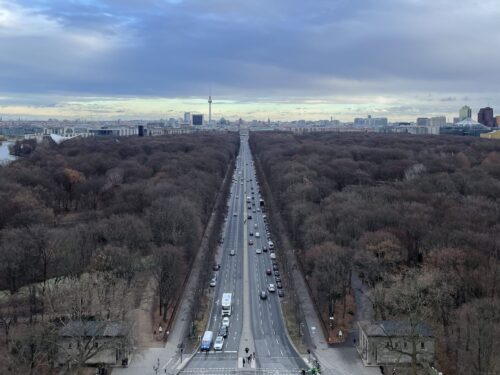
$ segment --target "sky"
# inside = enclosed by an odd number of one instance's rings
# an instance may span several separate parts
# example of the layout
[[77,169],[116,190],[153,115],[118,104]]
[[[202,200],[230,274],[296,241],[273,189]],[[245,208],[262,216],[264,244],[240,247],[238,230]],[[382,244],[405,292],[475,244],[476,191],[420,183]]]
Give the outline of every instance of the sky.
[[500,0],[129,0],[0,0],[0,117],[11,118],[152,119],[177,117],[186,111],[208,113],[207,96],[213,95],[213,118],[281,120],[334,118],[346,121],[367,115],[388,117],[392,120],[413,120],[417,117],[438,115],[457,116],[459,108],[467,103],[476,114],[480,107],[491,105],[500,115]]

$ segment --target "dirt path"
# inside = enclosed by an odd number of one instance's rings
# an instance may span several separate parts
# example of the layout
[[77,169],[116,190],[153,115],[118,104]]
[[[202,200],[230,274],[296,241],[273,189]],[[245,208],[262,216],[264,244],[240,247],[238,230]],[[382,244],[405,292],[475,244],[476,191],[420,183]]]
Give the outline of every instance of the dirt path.
[[153,328],[153,310],[155,294],[155,283],[153,277],[145,278],[143,293],[140,302],[139,307],[130,312],[130,317],[134,323],[135,337],[136,341],[135,346],[138,348],[144,348],[163,347],[164,345],[157,330],[156,335],[154,334],[155,328]]

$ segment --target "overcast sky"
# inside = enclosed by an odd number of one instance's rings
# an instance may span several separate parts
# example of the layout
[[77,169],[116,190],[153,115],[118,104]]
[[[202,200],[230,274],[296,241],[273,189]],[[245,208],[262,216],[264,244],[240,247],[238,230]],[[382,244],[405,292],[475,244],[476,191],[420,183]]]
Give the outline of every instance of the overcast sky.
[[476,114],[478,108],[490,104],[500,115],[500,0],[0,0],[0,115],[18,117],[146,118],[175,117],[186,111],[208,112],[206,98],[211,90],[214,100],[214,115],[228,118],[315,119],[335,117],[344,120],[366,115],[387,116],[391,119],[413,120],[418,116],[445,115],[456,116],[460,107],[468,103]]

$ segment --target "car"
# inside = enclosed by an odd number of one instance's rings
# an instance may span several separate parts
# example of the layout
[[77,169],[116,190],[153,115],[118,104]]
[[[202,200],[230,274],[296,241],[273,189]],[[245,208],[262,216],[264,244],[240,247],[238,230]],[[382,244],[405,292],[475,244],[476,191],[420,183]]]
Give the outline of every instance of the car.
[[222,326],[225,327],[229,328],[230,324],[230,320],[228,316],[224,316],[226,317],[223,317],[222,322]]
[[238,215],[237,212],[234,212],[233,215],[235,217]]
[[224,337],[220,336],[217,336],[214,343],[214,350],[217,351],[221,351],[223,347],[224,341]]
[[270,268],[267,268],[266,271],[267,276],[268,275],[272,275],[272,272]]
[[256,249],[256,254],[261,254],[262,252],[263,251],[259,248]]
[[256,222],[254,225],[255,230],[256,229],[258,229],[258,225]]
[[275,258],[276,260],[276,256],[274,252],[271,252],[270,255],[270,259],[274,260]]
[[250,210],[251,210],[251,205],[247,206],[247,209]]
[[278,283],[279,282],[281,282],[281,278],[278,276],[279,277],[275,277],[275,281]]
[[251,239],[249,239],[248,243],[249,245],[253,245],[254,241]]
[[284,291],[281,289],[279,289],[278,292],[278,296],[280,297],[284,297]]
[[268,287],[268,291],[271,292],[275,292],[276,290],[276,289],[274,285],[275,284],[269,284]]
[[257,212],[261,212],[260,208],[257,208]]
[[268,250],[266,246],[263,246],[263,251],[265,252],[269,251]]
[[233,248],[230,252],[230,256],[234,256],[235,255],[235,251]]
[[275,270],[274,273],[275,276],[280,276],[280,275],[279,271]]
[[214,271],[218,271],[220,268],[220,264],[216,263],[215,263],[212,268]]
[[249,233],[249,236],[253,236],[254,234],[251,230]]
[[260,238],[260,233],[258,232],[256,232],[255,235],[256,238]]
[[279,268],[277,264],[273,264],[273,270],[275,271],[279,270]]
[[267,295],[265,291],[261,291],[260,294],[260,298],[264,300],[265,299],[267,298]]
[[249,220],[253,219],[252,218],[252,215],[248,215],[247,218]]
[[254,209],[251,211],[254,213],[256,213],[256,210]]
[[228,333],[228,327],[224,326],[221,326],[219,330],[219,331],[218,335],[224,337],[224,338],[227,337]]
[[280,282],[276,282],[276,285],[278,289],[282,289],[282,283]]
[[211,279],[210,283],[210,287],[215,287],[216,285],[216,279],[214,278],[212,279]]

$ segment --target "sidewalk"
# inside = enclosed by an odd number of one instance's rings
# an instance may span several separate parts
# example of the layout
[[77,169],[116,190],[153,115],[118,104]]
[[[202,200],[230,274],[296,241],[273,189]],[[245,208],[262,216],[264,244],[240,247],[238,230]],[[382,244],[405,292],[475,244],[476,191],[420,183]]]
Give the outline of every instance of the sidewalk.
[[[132,358],[128,368],[115,368],[112,372],[113,375],[156,375],[155,367],[159,367],[158,374],[173,374],[177,373],[178,369],[187,364],[193,354],[183,352],[181,364],[181,355],[179,345],[183,344],[185,346],[188,338],[191,321],[189,318],[191,315],[192,307],[195,302],[195,295],[202,269],[204,257],[208,250],[208,242],[209,238],[208,234],[212,231],[215,224],[216,210],[223,196],[222,194],[218,194],[217,199],[203,235],[198,252],[192,266],[191,272],[174,319],[171,330],[168,335],[166,346],[159,348],[139,348]],[[228,171],[221,186],[225,186],[228,178],[232,177],[231,168]]]
[[[286,235],[286,231],[283,227],[283,221],[279,212],[276,212],[276,205],[272,197],[272,193],[265,177],[262,173],[258,174],[264,178],[261,178],[261,186],[265,192],[268,192],[266,200],[273,211],[273,215],[279,222],[271,224],[278,226],[277,231],[281,236],[282,244],[287,250],[288,261],[290,265],[293,282],[293,286],[296,292],[302,312],[303,321],[301,327],[305,342],[309,344],[312,355],[304,357],[305,361],[312,357],[316,357],[320,363],[323,374],[334,375],[379,375],[380,372],[378,368],[364,366],[358,353],[352,342],[355,333],[350,333],[347,342],[334,347],[329,346],[324,336],[320,320],[317,314],[305,280],[298,266],[296,256],[291,250],[292,248]],[[356,302],[361,299],[360,306],[362,309],[365,305],[364,296],[353,283],[353,288],[355,291]],[[256,159],[256,167],[261,171],[260,162]],[[358,312],[353,323],[356,324]]]

